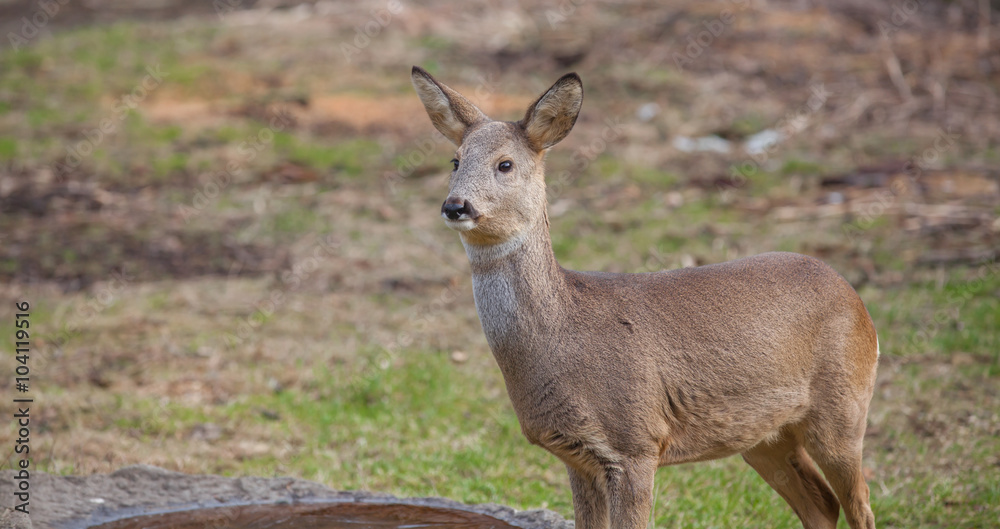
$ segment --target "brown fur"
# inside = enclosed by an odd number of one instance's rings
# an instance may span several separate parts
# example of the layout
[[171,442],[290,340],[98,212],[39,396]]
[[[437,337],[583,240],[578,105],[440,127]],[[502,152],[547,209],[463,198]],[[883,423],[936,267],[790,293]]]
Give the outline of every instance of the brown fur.
[[[578,529],[645,527],[650,513],[653,476],[658,466],[740,455],[790,504],[807,529],[835,527],[841,504],[853,529],[875,528],[861,469],[861,446],[877,361],[877,337],[870,317],[853,288],[826,264],[810,257],[788,253],[771,253],[720,264],[647,274],[617,274],[567,271],[558,265],[552,251],[546,207],[543,160],[546,150],[567,136],[582,105],[583,87],[575,73],[565,76],[530,106],[522,122],[489,121],[467,100],[415,66],[413,80],[435,126],[458,145],[459,168],[451,176],[449,198],[472,204],[479,215],[446,220],[460,233],[472,266],[475,301],[486,336],[503,375],[525,437],[557,455],[568,467]],[[514,165],[509,172],[498,168],[506,160]],[[813,461],[823,470],[830,484],[820,475]]]

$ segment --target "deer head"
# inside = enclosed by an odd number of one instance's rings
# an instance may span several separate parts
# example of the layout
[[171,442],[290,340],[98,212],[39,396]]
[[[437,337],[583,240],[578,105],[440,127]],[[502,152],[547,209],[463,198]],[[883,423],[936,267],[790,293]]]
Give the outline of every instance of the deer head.
[[442,216],[449,227],[460,232],[464,244],[476,246],[490,246],[516,240],[545,218],[544,156],[547,150],[566,137],[575,123],[582,106],[583,90],[580,78],[574,73],[566,74],[529,106],[523,119],[516,122],[494,121],[459,93],[439,82],[420,67],[412,67],[412,82],[435,128],[458,147],[453,160],[448,195],[441,208]]

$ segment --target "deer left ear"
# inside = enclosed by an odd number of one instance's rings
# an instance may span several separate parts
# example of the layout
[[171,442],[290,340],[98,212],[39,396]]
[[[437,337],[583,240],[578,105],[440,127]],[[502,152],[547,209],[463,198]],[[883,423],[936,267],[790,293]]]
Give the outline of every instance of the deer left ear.
[[413,66],[411,74],[411,80],[435,128],[453,142],[456,146],[460,146],[469,127],[477,123],[488,119],[481,110],[453,89],[437,81],[427,72],[421,68]]
[[583,88],[581,78],[575,73],[570,73],[562,77],[530,106],[520,123],[533,147],[539,151],[550,148],[566,137],[573,127],[582,108],[583,96]]

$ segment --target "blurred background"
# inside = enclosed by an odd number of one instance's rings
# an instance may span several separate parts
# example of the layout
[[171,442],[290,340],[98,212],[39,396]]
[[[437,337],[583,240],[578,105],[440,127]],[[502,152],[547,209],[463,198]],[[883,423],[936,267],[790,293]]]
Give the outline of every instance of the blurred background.
[[[582,75],[587,99],[573,133],[548,156],[550,225],[556,256],[567,269],[641,272],[713,263],[773,250],[802,252],[826,260],[858,289],[878,327],[883,354],[865,442],[865,469],[880,527],[988,527],[1000,521],[1000,135],[1000,4],[996,0],[619,2],[604,0],[443,2],[376,1],[0,0],[0,351],[0,393],[14,395],[14,300],[31,303],[32,460],[38,470],[83,475],[141,462],[189,473],[302,477],[332,486],[555,510],[571,518],[571,494],[558,459],[524,440],[475,314],[468,264],[457,236],[439,221],[453,147],[433,129],[410,85],[410,66],[421,65],[497,119],[519,119],[530,101],[568,70]],[[792,511],[740,458],[660,469],[656,483],[655,524],[664,527],[800,527]],[[13,424],[0,429],[3,468],[15,464]]]

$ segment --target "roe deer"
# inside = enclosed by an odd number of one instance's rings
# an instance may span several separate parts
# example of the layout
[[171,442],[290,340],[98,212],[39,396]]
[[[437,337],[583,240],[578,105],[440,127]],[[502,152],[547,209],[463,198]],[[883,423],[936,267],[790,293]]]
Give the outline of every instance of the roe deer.
[[570,133],[582,106],[583,84],[575,72],[564,76],[534,102],[519,122],[493,121],[461,95],[414,66],[411,80],[434,126],[457,146],[447,197],[440,211],[448,227],[458,231],[471,265],[475,304],[488,342],[504,378],[524,436],[562,459],[570,477],[577,529],[646,527],[650,514],[655,470],[660,466],[740,455],[789,503],[807,529],[836,527],[841,504],[852,529],[874,529],[875,523],[862,470],[862,444],[879,354],[875,326],[859,296],[839,274],[818,259],[791,253],[770,253],[709,266],[642,274],[580,272],[563,269],[555,260],[550,239],[543,162],[546,151]]

